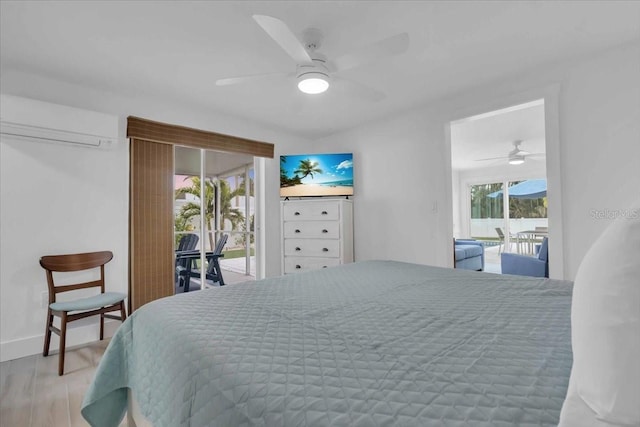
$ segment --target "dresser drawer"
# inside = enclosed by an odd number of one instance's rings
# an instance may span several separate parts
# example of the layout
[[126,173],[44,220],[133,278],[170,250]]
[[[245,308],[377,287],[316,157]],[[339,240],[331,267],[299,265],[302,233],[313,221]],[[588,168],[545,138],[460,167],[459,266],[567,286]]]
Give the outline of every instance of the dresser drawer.
[[301,221],[286,221],[284,224],[284,238],[313,238],[336,239],[340,238],[339,223],[336,221],[309,221],[305,222]]
[[340,265],[340,260],[337,258],[312,258],[290,257],[286,257],[284,263],[284,273],[287,274],[299,272],[315,270]]
[[291,255],[305,257],[303,256],[320,257],[340,257],[340,244],[339,240],[319,239],[284,239],[284,252],[286,257]]
[[296,220],[335,220],[339,219],[339,204],[335,203],[292,203],[290,202],[283,205],[283,218],[285,221]]

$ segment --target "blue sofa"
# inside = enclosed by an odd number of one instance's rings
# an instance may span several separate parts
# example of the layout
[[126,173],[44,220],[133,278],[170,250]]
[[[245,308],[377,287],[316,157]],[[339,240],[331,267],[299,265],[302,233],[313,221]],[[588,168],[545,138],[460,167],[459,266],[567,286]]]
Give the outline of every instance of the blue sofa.
[[501,262],[502,274],[507,274],[538,277],[549,277],[548,256],[548,240],[545,236],[540,247],[537,256],[532,256],[510,253],[501,253]]
[[484,270],[485,263],[484,252],[484,243],[482,242],[470,239],[456,239],[454,242],[454,248],[455,268],[480,271]]

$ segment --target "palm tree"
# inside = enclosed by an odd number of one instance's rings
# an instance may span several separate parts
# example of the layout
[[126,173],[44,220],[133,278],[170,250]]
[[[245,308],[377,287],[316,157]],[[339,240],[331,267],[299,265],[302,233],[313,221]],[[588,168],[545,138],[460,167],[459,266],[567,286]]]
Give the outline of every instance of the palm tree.
[[176,199],[187,194],[192,194],[199,200],[191,202],[188,202],[182,206],[178,215],[188,222],[193,218],[201,215],[201,208],[200,201],[204,198],[205,208],[205,222],[209,239],[210,249],[216,245],[211,231],[215,230],[212,224],[215,216],[215,206],[216,194],[219,188],[220,194],[221,229],[224,230],[225,222],[229,221],[234,229],[240,224],[244,222],[244,218],[241,211],[232,207],[231,200],[238,195],[241,187],[231,191],[227,180],[217,180],[205,179],[204,186],[204,197],[200,198],[200,193],[201,181],[199,177],[190,176],[191,186],[180,188],[175,191],[175,195]]
[[323,170],[318,167],[318,162],[313,162],[309,159],[304,160],[300,160],[300,164],[293,174],[302,174],[301,179],[305,178],[307,176],[311,176],[313,179],[313,173],[323,174]]

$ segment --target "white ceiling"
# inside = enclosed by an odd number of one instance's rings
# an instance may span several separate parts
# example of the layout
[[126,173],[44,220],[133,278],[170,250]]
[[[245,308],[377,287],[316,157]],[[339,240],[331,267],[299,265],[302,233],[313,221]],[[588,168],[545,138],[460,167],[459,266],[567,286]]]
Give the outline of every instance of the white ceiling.
[[[540,101],[510,108],[495,112],[488,112],[482,115],[462,120],[451,125],[451,150],[452,170],[464,170],[486,168],[497,166],[505,166],[508,162],[508,153],[514,149],[513,141],[522,141],[519,148],[533,154],[543,154],[525,159],[529,162],[544,162],[545,146],[545,131],[544,104]],[[482,161],[480,159],[494,158],[503,157],[502,159]]]
[[[0,67],[26,71],[73,83],[136,96],[154,96],[252,120],[310,138],[323,136],[427,103],[441,97],[505,77],[542,64],[584,55],[640,38],[640,2],[588,1],[355,1],[351,2],[321,1],[178,1],[57,1],[37,2],[0,1]],[[325,34],[321,52],[330,58],[401,32],[408,32],[411,45],[406,53],[342,75],[385,92],[387,98],[375,103],[344,92],[338,85],[315,97],[298,93],[293,80],[274,80],[265,85],[216,87],[214,81],[219,78],[265,72],[294,72],[294,61],[252,20],[252,14],[267,14],[281,19],[300,37],[305,29],[316,26]]]

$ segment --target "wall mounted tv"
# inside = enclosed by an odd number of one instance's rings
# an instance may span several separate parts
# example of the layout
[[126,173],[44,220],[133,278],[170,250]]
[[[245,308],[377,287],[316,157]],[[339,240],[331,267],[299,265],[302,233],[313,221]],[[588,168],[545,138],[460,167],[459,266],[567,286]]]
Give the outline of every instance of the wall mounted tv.
[[331,154],[318,154],[284,155],[280,156],[280,197],[286,197],[348,196],[353,195],[353,153],[333,153]]

